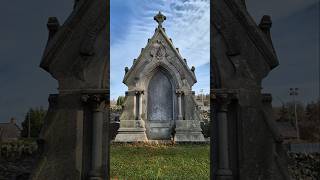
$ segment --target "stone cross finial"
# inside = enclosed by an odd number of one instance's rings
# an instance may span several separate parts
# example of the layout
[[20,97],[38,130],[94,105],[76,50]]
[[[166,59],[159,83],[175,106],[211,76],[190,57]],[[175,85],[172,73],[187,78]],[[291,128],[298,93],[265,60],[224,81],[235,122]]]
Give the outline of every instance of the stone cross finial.
[[164,16],[159,10],[159,12],[155,17],[154,15],[154,19],[157,23],[158,21],[158,27],[162,27],[162,23],[166,20],[166,16]]

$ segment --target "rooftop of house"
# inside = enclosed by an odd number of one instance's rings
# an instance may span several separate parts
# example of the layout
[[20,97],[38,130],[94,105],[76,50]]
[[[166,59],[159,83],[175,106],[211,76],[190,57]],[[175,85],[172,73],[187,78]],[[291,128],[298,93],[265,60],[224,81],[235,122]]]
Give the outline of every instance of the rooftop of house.
[[21,128],[18,126],[15,118],[11,118],[9,122],[5,123],[0,123],[0,140],[4,140],[4,141],[12,139],[16,139],[20,137]]

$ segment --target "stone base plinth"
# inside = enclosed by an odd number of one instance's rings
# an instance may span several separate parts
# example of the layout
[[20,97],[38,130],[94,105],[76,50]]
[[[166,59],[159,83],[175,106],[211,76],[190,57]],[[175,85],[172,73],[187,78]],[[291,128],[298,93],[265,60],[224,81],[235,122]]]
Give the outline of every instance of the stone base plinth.
[[233,180],[232,171],[229,169],[218,169],[216,174],[217,176],[217,180]]
[[103,180],[103,178],[101,177],[90,177],[89,180]]
[[174,139],[175,142],[205,142],[205,139],[202,133],[202,129],[200,127],[200,122],[197,120],[177,120],[176,123],[176,127],[175,131],[176,131]]
[[145,128],[120,128],[118,131],[118,133],[114,141],[115,142],[144,142],[148,140],[145,132]]
[[177,142],[206,142],[202,133],[200,132],[189,132],[185,131],[187,132],[178,132],[175,134],[174,141]]

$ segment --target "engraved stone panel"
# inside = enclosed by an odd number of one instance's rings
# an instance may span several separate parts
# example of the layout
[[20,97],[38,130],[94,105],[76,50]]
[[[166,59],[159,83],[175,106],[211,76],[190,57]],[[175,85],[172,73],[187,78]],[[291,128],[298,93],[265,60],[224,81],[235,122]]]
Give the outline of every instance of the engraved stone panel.
[[167,76],[166,76],[162,70],[159,70],[153,77],[150,81],[150,83],[148,89],[148,119],[151,121],[157,120],[164,121],[172,120],[173,118],[173,94],[172,85],[170,81]]
[[171,82],[163,70],[159,70],[155,74],[150,81],[148,88],[148,118],[147,133],[151,139],[157,139],[162,139],[160,138],[169,139],[170,137],[171,128],[173,117],[173,90]]

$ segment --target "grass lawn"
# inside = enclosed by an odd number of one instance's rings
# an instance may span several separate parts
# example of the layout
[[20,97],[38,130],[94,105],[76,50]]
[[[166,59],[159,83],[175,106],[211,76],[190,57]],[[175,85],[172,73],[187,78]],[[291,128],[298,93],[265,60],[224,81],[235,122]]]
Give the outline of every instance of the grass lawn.
[[110,163],[111,169],[110,174],[112,179],[176,179],[187,180],[191,179],[200,180],[204,180],[209,179],[210,170],[209,169],[210,164],[209,157],[209,152],[210,144],[191,144],[169,145],[132,144],[111,144],[111,158]]

